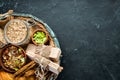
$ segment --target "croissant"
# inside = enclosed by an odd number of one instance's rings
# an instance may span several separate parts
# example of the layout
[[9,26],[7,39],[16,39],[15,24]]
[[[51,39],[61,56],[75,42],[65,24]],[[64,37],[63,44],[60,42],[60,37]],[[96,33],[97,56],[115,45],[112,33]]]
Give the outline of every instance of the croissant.
[[36,80],[34,76],[31,76],[26,79],[28,80]]
[[33,76],[27,77],[27,78],[23,76],[21,77],[17,77],[13,80],[35,80],[35,77]]
[[26,78],[24,77],[16,77],[15,80],[26,80]]
[[0,73],[0,80],[14,80],[13,77],[13,75],[9,73],[2,71]]

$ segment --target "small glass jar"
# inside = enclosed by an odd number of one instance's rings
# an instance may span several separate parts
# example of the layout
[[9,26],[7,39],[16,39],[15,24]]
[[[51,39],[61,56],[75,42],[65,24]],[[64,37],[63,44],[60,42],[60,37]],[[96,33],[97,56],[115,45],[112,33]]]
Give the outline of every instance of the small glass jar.
[[7,43],[10,43],[16,45],[21,45],[28,44],[30,40],[30,35],[32,26],[31,28],[27,21],[16,19],[12,19],[14,20],[10,20],[5,26],[4,31],[4,36]]

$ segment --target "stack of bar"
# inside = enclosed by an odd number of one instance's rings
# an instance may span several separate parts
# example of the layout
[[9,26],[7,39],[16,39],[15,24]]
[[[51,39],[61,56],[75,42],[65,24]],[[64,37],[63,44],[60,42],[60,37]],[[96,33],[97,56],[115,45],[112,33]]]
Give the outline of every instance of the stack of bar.
[[29,58],[33,60],[37,63],[43,66],[44,69],[47,69],[52,72],[56,74],[60,74],[58,73],[61,72],[63,68],[58,64],[56,63],[60,61],[59,60],[61,54],[61,50],[59,48],[50,46],[42,45],[37,46],[33,44],[29,44],[26,50],[26,54],[30,57]]

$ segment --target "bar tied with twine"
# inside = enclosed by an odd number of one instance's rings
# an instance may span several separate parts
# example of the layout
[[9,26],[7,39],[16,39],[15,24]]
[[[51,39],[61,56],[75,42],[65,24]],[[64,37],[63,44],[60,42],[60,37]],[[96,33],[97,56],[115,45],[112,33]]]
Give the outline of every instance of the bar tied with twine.
[[[51,54],[52,51],[48,49],[48,47],[47,46],[43,45],[45,46],[35,46],[34,44],[29,44],[26,50],[26,54],[30,57],[29,58],[33,60],[41,66],[42,65],[45,71],[47,68],[49,72],[50,71],[58,75],[62,70],[64,68],[62,67],[58,64],[54,62],[53,62],[49,59],[48,59],[52,53]],[[36,51],[38,50],[35,50],[39,47],[40,50],[37,54]],[[56,52],[58,52],[58,53],[55,54],[58,54],[57,56],[61,54],[61,52],[60,54],[58,49],[58,51],[56,49]],[[53,46],[48,46],[51,47],[50,49],[52,49],[52,47]],[[46,47],[47,47],[47,49],[45,49]],[[54,47],[53,47],[54,49],[56,48]]]

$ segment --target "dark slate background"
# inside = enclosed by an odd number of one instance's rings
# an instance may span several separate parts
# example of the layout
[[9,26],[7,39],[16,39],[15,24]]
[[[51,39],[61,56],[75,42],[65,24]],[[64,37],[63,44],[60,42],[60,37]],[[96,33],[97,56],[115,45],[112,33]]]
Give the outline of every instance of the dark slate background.
[[4,13],[10,9],[12,9],[16,12],[23,13],[28,13],[33,15],[41,19],[49,25],[53,30],[56,34],[59,40],[62,50],[63,57],[61,63],[61,64],[64,68],[63,72],[60,74],[57,80],[120,80],[120,0],[0,0],[0,13]]

